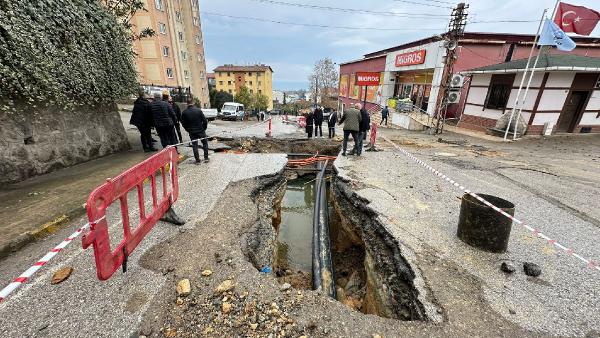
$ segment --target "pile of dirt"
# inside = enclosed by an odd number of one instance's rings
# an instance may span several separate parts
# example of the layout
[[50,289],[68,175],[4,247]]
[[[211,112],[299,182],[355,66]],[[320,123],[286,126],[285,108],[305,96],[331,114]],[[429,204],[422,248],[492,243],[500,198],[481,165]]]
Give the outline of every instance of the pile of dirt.
[[338,154],[341,146],[339,141],[327,139],[269,139],[250,137],[249,138],[221,139],[221,141],[231,147],[233,151],[256,153],[275,153],[316,154],[317,152],[322,155],[334,156]]

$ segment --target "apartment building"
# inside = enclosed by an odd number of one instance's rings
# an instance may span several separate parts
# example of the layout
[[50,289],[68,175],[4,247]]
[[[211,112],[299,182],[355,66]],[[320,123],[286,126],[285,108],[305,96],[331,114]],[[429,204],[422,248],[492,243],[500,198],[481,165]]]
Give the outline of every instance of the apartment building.
[[216,89],[228,92],[235,96],[240,87],[244,86],[248,88],[252,94],[259,93],[268,97],[269,106],[269,110],[273,110],[272,71],[271,67],[263,64],[246,66],[239,66],[227,64],[214,69],[216,82]]
[[189,90],[193,96],[199,98],[202,107],[209,107],[209,94],[206,77],[206,68],[198,0],[142,0],[145,4],[146,11],[140,11],[133,16],[132,23],[137,31],[141,31],[147,28],[151,28],[157,33],[153,36],[134,41],[135,60],[141,85],[159,87],[176,91],[180,88],[184,91]]

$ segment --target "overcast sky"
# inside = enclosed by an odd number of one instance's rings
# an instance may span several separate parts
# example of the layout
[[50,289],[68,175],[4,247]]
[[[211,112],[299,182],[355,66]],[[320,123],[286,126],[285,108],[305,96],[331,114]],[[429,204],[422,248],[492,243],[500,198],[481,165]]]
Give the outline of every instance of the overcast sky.
[[[360,58],[363,54],[444,32],[448,24],[451,4],[456,2],[448,0],[411,0],[407,1],[387,0],[200,0],[207,66],[209,72],[217,66],[225,63],[242,64],[265,63],[274,69],[274,89],[301,89],[307,87],[307,77],[314,63],[321,58],[328,57],[338,63]],[[553,9],[555,0],[474,0],[469,3],[469,21],[475,22],[467,24],[467,31],[489,32],[534,33],[544,8]],[[221,16],[216,14],[301,24],[388,29],[399,30],[349,29],[301,26]],[[353,9],[359,11],[350,13],[330,10],[305,8],[275,4],[270,1]],[[600,0],[574,0],[567,2],[600,10]],[[501,20],[529,20],[533,22],[515,23],[485,23],[476,21],[496,21]],[[362,11],[383,12],[392,15],[368,14]],[[591,35],[596,36],[600,35],[598,26]]]

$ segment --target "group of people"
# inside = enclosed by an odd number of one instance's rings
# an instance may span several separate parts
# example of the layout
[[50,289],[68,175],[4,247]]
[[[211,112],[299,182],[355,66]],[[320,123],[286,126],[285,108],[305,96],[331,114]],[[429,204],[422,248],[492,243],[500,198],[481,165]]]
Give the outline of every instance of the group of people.
[[[324,138],[323,136],[322,125],[325,119],[324,112],[323,108],[318,106],[312,111],[305,115],[306,121],[306,125],[305,130],[309,139],[313,137],[313,130],[314,132],[314,138]],[[335,112],[331,112],[327,118],[328,130],[328,137],[332,139],[335,135],[335,126],[337,122],[337,115]]]
[[173,145],[183,144],[183,140],[180,125],[187,131],[192,142],[193,153],[197,164],[201,163],[198,150],[198,140],[202,142],[204,157],[204,161],[208,163],[208,143],[206,137],[206,130],[208,126],[208,122],[201,109],[195,106],[193,99],[190,97],[187,101],[187,108],[182,112],[178,105],[174,102],[168,93],[155,93],[153,98],[149,97],[142,91],[134,103],[130,124],[135,126],[139,129],[142,146],[145,152],[152,152],[157,150],[154,146],[150,129],[155,128],[163,148]]

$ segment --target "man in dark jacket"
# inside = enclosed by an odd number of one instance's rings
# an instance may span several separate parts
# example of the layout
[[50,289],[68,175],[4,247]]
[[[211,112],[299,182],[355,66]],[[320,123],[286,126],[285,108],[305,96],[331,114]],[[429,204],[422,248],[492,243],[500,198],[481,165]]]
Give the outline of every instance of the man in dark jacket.
[[[324,120],[323,111],[320,107],[316,107],[314,111],[314,126],[315,124],[314,134],[315,138],[319,137],[323,138],[322,128],[323,118]],[[320,135],[317,134],[320,133]]]
[[358,150],[358,156],[360,156],[359,139],[358,133],[360,129],[361,119],[360,108],[360,104],[356,103],[355,106],[350,108],[345,111],[339,123],[340,124],[345,123],[343,128],[344,132],[343,151],[342,155],[346,157],[347,144],[349,135],[352,135],[354,142],[354,150]]
[[328,134],[330,139],[334,137],[335,135],[335,126],[337,122],[337,112],[333,111],[332,111],[329,116],[328,119],[327,124],[328,122],[328,129],[329,133]]
[[385,106],[381,113],[381,120],[380,124],[381,126],[384,122],[385,119],[385,124],[387,127],[388,123],[389,110],[387,106]]
[[[365,140],[367,136],[367,134],[370,129],[370,117],[368,111],[364,107],[360,110],[361,118],[359,134],[359,142],[358,147],[359,148],[355,149],[358,152],[359,156],[362,151],[363,145],[363,140]],[[354,150],[353,151],[354,154]]]
[[163,94],[163,100],[168,102],[169,104],[172,108],[175,114],[176,120],[174,123],[175,130],[177,134],[179,142],[183,142],[182,134],[181,131],[180,127],[181,117],[182,115],[180,107],[173,101],[172,97],[167,94]]
[[172,107],[166,102],[161,100],[162,96],[160,93],[155,93],[154,100],[151,105],[151,110],[155,127],[160,139],[162,147],[165,148],[169,145],[177,144],[174,126],[175,125],[176,117]]
[[143,96],[145,95],[142,90],[134,103],[130,124],[136,126],[140,133],[141,143],[144,151],[147,152],[155,151],[158,150],[154,148],[152,141],[151,131],[152,123],[152,113],[150,109],[150,102]]
[[208,151],[208,143],[206,137],[206,131],[208,124],[207,120],[201,109],[197,108],[194,104],[193,98],[187,100],[188,106],[186,110],[183,111],[181,119],[181,123],[186,131],[187,131],[192,142],[193,153],[197,164],[201,163],[198,150],[198,139],[201,139],[204,156],[204,162],[209,162]]
[[309,139],[312,138],[313,129],[314,119],[314,114],[310,110],[308,114],[306,114],[306,125],[305,130]]

